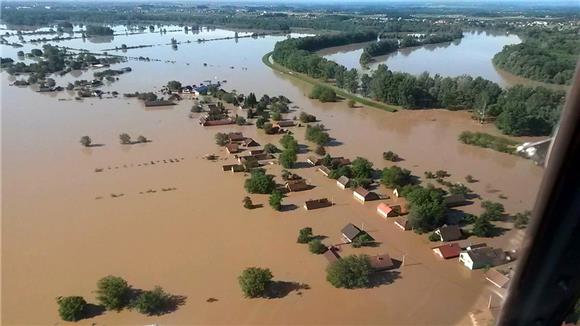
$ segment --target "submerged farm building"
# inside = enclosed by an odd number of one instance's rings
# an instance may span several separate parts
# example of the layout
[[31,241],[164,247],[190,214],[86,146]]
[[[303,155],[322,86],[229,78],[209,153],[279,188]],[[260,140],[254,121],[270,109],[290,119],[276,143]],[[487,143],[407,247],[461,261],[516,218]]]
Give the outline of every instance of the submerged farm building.
[[353,197],[358,201],[364,204],[367,201],[378,200],[379,196],[375,193],[368,190],[362,187],[357,187],[353,192]]

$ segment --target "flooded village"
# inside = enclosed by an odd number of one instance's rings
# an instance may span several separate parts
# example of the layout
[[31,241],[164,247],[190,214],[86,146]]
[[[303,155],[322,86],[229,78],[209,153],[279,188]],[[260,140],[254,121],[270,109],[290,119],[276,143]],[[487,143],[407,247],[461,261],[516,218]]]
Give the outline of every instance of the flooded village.
[[[74,38],[56,43],[64,47],[120,54],[124,44],[128,55],[152,60],[125,59],[102,66],[91,65],[55,78],[48,90],[13,85],[19,78],[2,72],[3,206],[2,324],[62,324],[54,298],[75,294],[94,304],[95,282],[108,274],[122,277],[137,289],[153,289],[156,285],[183,299],[169,313],[149,315],[126,309],[120,312],[98,310],[80,322],[95,324],[348,324],[447,325],[491,321],[499,309],[526,231],[514,225],[514,215],[531,210],[544,170],[532,161],[515,155],[463,144],[457,140],[463,131],[481,131],[500,136],[494,124],[479,124],[468,112],[437,109],[388,112],[357,103],[351,108],[345,100],[323,103],[308,96],[313,86],[288,74],[270,69],[260,61],[284,35],[237,38],[237,31],[201,28],[197,35],[169,25],[165,33],[122,34],[123,26],[114,26],[117,35],[108,40]],[[446,223],[429,232],[413,232],[409,219],[408,184],[440,187]],[[354,289],[330,280],[326,268],[353,255],[368,255],[368,285]],[[249,299],[240,291],[239,276],[248,266],[270,269],[274,290],[262,298]],[[499,214],[488,237],[475,236],[469,219],[488,211]],[[93,88],[74,80],[90,81],[103,69],[124,71]],[[393,187],[386,175],[394,171],[408,171],[406,183]],[[268,184],[268,192],[249,185],[255,176]],[[314,128],[328,140],[317,144],[309,134]],[[539,137],[509,137],[519,144]],[[2,44],[3,57],[18,50]],[[351,170],[352,176],[336,175],[341,168]],[[211,42],[195,42],[200,39],[220,38]],[[86,97],[79,96],[79,90],[90,90]],[[265,111],[271,118],[258,122]],[[25,44],[25,52],[39,46]],[[181,43],[173,48],[171,38]]]

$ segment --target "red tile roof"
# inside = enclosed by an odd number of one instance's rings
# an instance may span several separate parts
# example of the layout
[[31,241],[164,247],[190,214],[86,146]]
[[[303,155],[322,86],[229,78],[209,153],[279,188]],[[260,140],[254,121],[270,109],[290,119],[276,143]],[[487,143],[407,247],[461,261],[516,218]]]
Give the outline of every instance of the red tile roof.
[[461,248],[458,243],[449,243],[451,244],[446,244],[433,248],[433,250],[434,250],[438,249],[444,259],[454,258],[459,256],[461,251]]

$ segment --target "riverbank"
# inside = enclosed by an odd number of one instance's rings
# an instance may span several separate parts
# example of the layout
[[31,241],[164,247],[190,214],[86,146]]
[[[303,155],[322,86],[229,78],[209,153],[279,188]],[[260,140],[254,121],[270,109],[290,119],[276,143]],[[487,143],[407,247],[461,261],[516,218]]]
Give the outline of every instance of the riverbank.
[[350,99],[358,103],[371,107],[376,108],[390,112],[395,112],[403,108],[396,106],[383,103],[367,98],[349,93],[338,87],[329,83],[313,78],[301,73],[295,72],[280,65],[274,62],[271,59],[272,52],[267,52],[262,58],[262,62],[273,70],[289,75],[293,77],[307,82],[313,85],[318,85],[330,88],[334,90],[336,94],[346,99]]

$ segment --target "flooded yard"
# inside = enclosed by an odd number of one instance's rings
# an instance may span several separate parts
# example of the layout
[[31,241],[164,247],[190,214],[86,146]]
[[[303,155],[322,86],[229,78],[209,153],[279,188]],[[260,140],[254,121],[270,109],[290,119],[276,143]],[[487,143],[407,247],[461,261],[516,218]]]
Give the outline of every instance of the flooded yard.
[[[185,304],[173,313],[151,318],[132,311],[108,312],[82,322],[102,324],[418,324],[461,324],[487,287],[480,271],[469,271],[454,260],[441,262],[432,254],[427,237],[401,231],[375,213],[377,202],[358,204],[349,191],[341,190],[311,167],[293,170],[316,188],[288,195],[282,203],[289,209],[280,213],[270,209],[266,195],[251,195],[253,202],[265,207],[249,210],[242,207],[244,174],[222,173],[221,165],[234,161],[223,149],[215,145],[214,134],[220,131],[241,131],[262,145],[270,142],[278,145],[279,136],[266,135],[252,126],[201,127],[195,119],[188,118],[193,101],[185,100],[169,108],[147,110],[139,100],[125,98],[72,100],[74,93],[41,94],[26,88],[8,86],[14,79],[1,73],[3,206],[2,211],[2,325],[60,323],[55,298],[62,295],[82,295],[93,303],[96,280],[108,274],[121,276],[137,288],[149,289],[158,284],[171,293],[188,297]],[[206,80],[227,80],[223,87],[237,92],[287,96],[298,107],[287,115],[289,119],[303,111],[316,115],[336,141],[326,149],[333,155],[369,158],[378,169],[393,164],[382,159],[382,153],[390,149],[403,157],[399,165],[422,177],[424,171],[443,169],[451,173],[450,181],[462,182],[468,173],[479,181],[468,186],[485,199],[502,202],[510,214],[532,208],[543,170],[527,159],[462,144],[456,138],[464,130],[498,133],[492,125],[482,126],[471,120],[468,113],[442,110],[386,112],[366,107],[348,108],[344,102],[322,104],[307,97],[311,86],[273,71],[261,63],[261,58],[283,35],[196,43],[198,36],[181,32],[156,33],[117,37],[108,43],[83,43],[79,40],[63,41],[60,45],[98,50],[122,44],[168,43],[171,37],[193,40],[173,50],[169,45],[129,50],[126,55],[158,57],[162,62],[127,61],[113,66],[134,69],[102,90],[125,92],[158,90],[171,79],[191,84]],[[334,289],[325,279],[326,258],[308,252],[307,246],[295,243],[299,229],[310,225],[316,234],[327,236],[325,244],[340,243],[340,229],[349,222],[366,229],[381,245],[362,249],[344,248],[344,253],[390,254],[395,260],[405,259],[405,266],[375,279],[375,287],[358,290]],[[308,284],[310,289],[285,293],[281,299],[244,299],[236,279],[244,268],[252,266],[271,268],[275,280]],[[308,212],[301,208],[305,200],[324,197],[331,198],[335,206]],[[119,145],[119,133],[151,138],[148,144]],[[56,79],[58,86],[78,78],[91,79],[94,69]],[[510,239],[514,230],[486,242],[516,248]],[[101,147],[83,148],[78,140],[88,134]],[[315,147],[304,140],[304,127],[293,127],[297,141]],[[282,183],[278,164],[266,168]],[[201,158],[210,152],[220,156],[216,163]],[[465,210],[478,214],[480,209],[477,201]],[[220,36],[233,36],[233,31],[213,31]],[[2,45],[3,56],[14,49]],[[380,186],[378,193],[391,194]],[[212,303],[205,302],[209,298],[219,299]],[[302,163],[308,154],[300,154]]]

